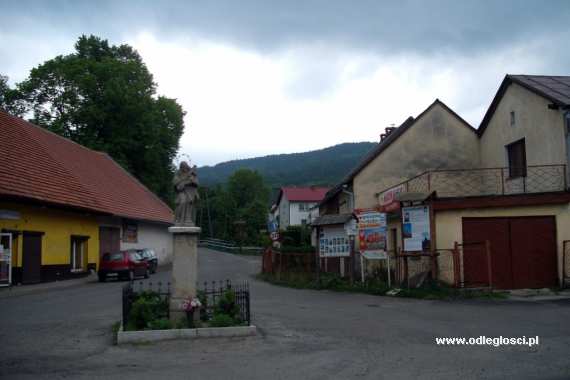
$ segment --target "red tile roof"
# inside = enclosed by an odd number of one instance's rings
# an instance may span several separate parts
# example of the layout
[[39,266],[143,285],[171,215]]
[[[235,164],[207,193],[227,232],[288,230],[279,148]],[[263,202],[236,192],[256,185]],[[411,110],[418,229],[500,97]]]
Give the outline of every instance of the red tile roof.
[[172,210],[155,195],[114,161],[105,153],[94,151],[16,117],[10,115],[0,110],[0,195],[22,198],[129,218],[172,224],[173,218]]
[[309,202],[318,202],[322,200],[327,192],[331,189],[330,188],[318,187],[282,187],[281,192],[286,195],[286,196],[289,201],[293,201],[302,202],[302,201]]

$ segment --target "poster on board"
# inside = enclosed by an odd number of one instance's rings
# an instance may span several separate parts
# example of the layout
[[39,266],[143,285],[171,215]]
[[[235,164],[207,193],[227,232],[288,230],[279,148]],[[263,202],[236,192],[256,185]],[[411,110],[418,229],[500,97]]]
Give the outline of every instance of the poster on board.
[[424,251],[429,250],[431,245],[430,226],[430,219],[429,206],[416,206],[412,207],[406,207],[402,208],[402,231],[404,243],[404,251],[412,252],[417,251]]
[[370,252],[381,254],[385,254],[386,250],[386,233],[387,229],[386,224],[386,214],[373,210],[363,210],[361,211],[357,210],[356,215],[358,219],[357,227],[358,231],[359,249],[361,253]]
[[319,241],[319,251],[320,257],[346,257],[350,256],[350,246],[349,239],[344,227],[323,227],[320,232]]

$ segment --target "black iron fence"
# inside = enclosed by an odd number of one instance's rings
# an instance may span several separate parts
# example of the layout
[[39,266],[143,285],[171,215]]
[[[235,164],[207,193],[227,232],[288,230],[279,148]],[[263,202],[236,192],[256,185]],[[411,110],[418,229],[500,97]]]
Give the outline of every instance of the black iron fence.
[[[250,291],[248,282],[245,281],[234,285],[229,280],[223,281],[204,282],[202,288],[198,292],[198,296],[202,304],[200,312],[203,320],[207,320],[211,319],[215,312],[219,302],[220,298],[231,293],[230,297],[233,297],[235,303],[239,308],[239,317],[241,321],[251,324],[250,298]],[[142,281],[138,282],[130,282],[124,285],[122,291],[122,316],[123,326],[127,326],[129,316],[132,306],[136,299],[146,293],[151,293],[158,296],[168,304],[170,299],[171,294],[170,283]],[[164,318],[169,319],[169,308],[166,308]]]
[[251,323],[250,296],[249,282],[245,281],[235,284],[228,280],[225,281],[220,281],[204,282],[202,288],[198,291],[198,296],[202,304],[201,315],[201,319],[211,319],[216,311],[220,299],[229,293],[233,295],[236,304],[239,308],[239,317],[241,321],[246,322],[249,326]]

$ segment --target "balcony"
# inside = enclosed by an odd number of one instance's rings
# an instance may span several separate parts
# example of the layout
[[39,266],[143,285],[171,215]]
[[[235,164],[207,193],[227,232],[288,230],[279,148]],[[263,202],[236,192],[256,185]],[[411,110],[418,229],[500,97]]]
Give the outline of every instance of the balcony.
[[[513,170],[506,167],[498,168],[456,169],[427,171],[396,185],[377,194],[381,197],[388,193],[408,192],[413,193],[430,193],[435,191],[438,198],[487,196],[496,195],[507,195],[541,193],[558,192],[567,190],[566,165],[559,164],[557,165],[543,165],[527,166],[525,170]],[[509,175],[514,172],[522,175],[514,178]]]

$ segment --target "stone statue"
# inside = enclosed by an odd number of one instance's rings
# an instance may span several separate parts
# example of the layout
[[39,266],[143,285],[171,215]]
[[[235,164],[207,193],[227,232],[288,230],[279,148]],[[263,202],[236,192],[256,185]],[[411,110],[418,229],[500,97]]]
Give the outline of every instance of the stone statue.
[[195,164],[192,168],[187,162],[184,161],[180,163],[179,168],[174,177],[173,183],[175,188],[176,195],[175,222],[176,225],[189,226],[195,226],[196,207],[196,203],[199,198],[198,189],[198,185],[197,168]]

